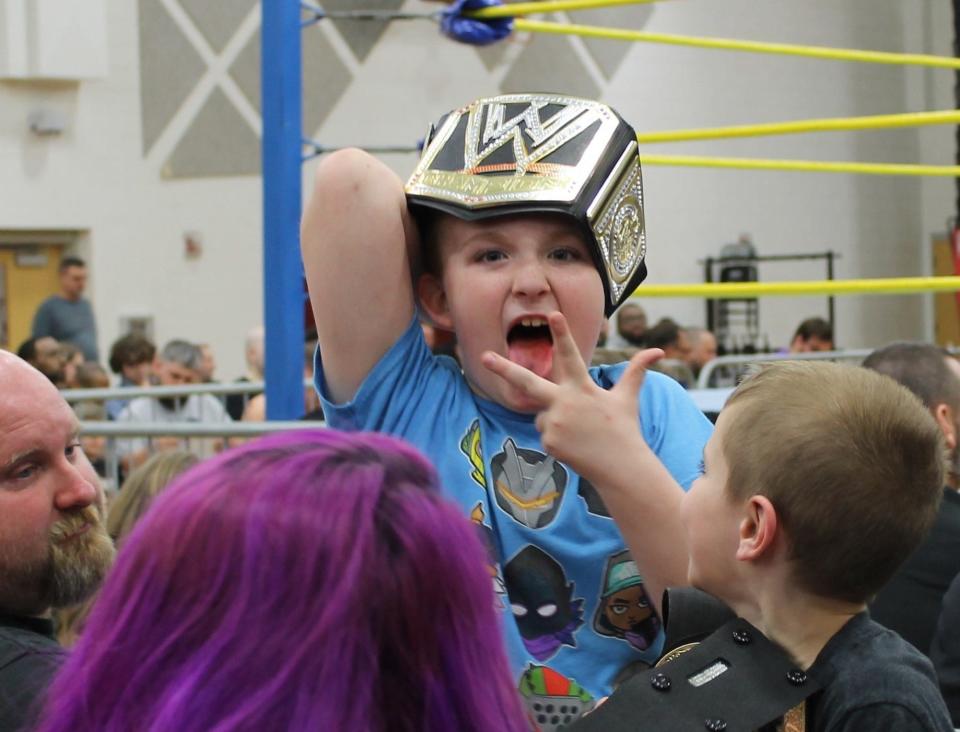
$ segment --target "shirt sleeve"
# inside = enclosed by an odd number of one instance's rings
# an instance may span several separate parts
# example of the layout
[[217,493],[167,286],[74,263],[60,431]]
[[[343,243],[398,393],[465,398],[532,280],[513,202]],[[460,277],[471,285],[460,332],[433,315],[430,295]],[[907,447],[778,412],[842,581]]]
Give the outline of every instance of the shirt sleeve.
[[704,448],[713,430],[713,425],[700,410],[683,387],[671,378],[656,372],[647,372],[640,396],[640,414],[641,428],[645,439],[679,484],[686,490],[700,474]]
[[877,732],[881,730],[896,730],[896,732],[953,732],[952,727],[944,724],[939,724],[932,718],[923,719],[912,710],[902,705],[889,703],[879,703],[858,708],[845,715],[838,723],[831,726],[823,732]]
[[49,301],[46,301],[40,305],[35,313],[32,325],[32,338],[53,337],[52,324],[50,313]]
[[44,696],[54,676],[62,664],[65,657],[63,653],[34,653],[26,655],[16,662],[5,668],[0,678],[0,686],[3,690],[3,699],[0,703],[0,727],[4,730],[25,730],[32,729],[41,710]]
[[[147,438],[118,438],[116,441],[116,452],[118,456],[123,457],[145,450],[149,447]],[[133,413],[131,407],[135,402],[130,401],[117,416],[115,422],[122,423],[136,422],[137,418]]]
[[941,692],[949,710],[954,725],[960,727],[960,577],[954,579],[944,597],[941,613],[935,634],[931,644],[930,656],[937,674]]
[[455,382],[462,377],[453,359],[434,356],[424,341],[418,319],[414,315],[406,330],[369,372],[350,401],[338,404],[330,400],[323,374],[322,355],[319,348],[316,353],[314,381],[328,424],[336,429],[374,431],[395,434],[407,434],[418,429],[413,424],[422,420],[423,410],[429,405],[439,408],[440,400],[455,398]]
[[202,409],[206,410],[203,415],[203,421],[226,423],[233,422],[233,420],[227,411],[222,401],[215,396],[208,394]]

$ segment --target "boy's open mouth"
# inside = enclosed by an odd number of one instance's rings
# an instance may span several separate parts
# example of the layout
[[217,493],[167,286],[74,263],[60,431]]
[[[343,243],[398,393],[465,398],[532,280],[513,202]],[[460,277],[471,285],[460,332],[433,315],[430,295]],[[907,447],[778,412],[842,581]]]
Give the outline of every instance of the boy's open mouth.
[[507,335],[508,357],[511,361],[528,369],[543,378],[549,378],[552,366],[552,357],[553,341],[549,326],[545,317],[533,316],[517,319],[509,329]]

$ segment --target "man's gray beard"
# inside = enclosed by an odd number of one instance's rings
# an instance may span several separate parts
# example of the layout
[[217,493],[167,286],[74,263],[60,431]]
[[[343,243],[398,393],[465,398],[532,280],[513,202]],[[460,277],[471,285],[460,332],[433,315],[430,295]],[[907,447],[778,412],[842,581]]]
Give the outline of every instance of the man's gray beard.
[[[0,555],[0,610],[18,615],[39,615],[50,609],[68,606],[84,601],[98,589],[111,565],[115,554],[113,543],[106,531],[96,509],[90,507],[60,522],[52,530],[45,557],[25,558],[14,553]],[[64,544],[60,540],[87,520],[91,524],[87,533]]]
[[169,411],[178,411],[183,408],[189,397],[159,397],[158,400],[163,407]]

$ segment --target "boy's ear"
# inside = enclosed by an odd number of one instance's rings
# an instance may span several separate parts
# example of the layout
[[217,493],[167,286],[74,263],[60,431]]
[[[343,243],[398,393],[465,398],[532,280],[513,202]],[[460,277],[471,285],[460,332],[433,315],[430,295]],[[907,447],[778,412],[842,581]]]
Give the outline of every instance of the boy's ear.
[[442,329],[453,331],[453,324],[450,316],[447,297],[440,277],[430,273],[422,273],[417,280],[417,295],[423,310],[435,326]]
[[950,406],[944,403],[938,403],[933,410],[933,415],[944,436],[947,448],[952,451],[957,447],[958,441],[958,436],[956,428],[954,411]]
[[778,517],[775,509],[767,497],[760,495],[753,495],[745,502],[745,514],[740,522],[739,542],[736,554],[736,558],[741,561],[754,561],[769,555],[777,536],[779,528]]

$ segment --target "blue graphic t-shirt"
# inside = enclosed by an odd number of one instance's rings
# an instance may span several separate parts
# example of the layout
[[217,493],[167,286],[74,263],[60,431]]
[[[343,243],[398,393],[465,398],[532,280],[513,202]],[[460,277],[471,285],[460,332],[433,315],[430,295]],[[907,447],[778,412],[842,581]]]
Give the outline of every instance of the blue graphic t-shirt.
[[[594,486],[545,453],[532,416],[517,413],[473,394],[455,361],[431,354],[416,319],[370,372],[352,401],[338,406],[327,401],[320,355],[316,364],[316,383],[329,426],[345,430],[381,431],[406,439],[431,459],[436,466],[445,492],[478,526],[490,548],[498,600],[503,610],[506,644],[519,689],[541,730],[555,730],[592,706],[596,698],[609,694],[614,677],[625,667],[636,662],[652,663],[660,656],[663,634],[640,575]],[[679,385],[666,376],[648,372],[641,393],[641,424],[645,439],[684,489],[696,478],[703,448],[713,428]],[[590,368],[593,381],[608,389],[619,379],[626,364]]]

